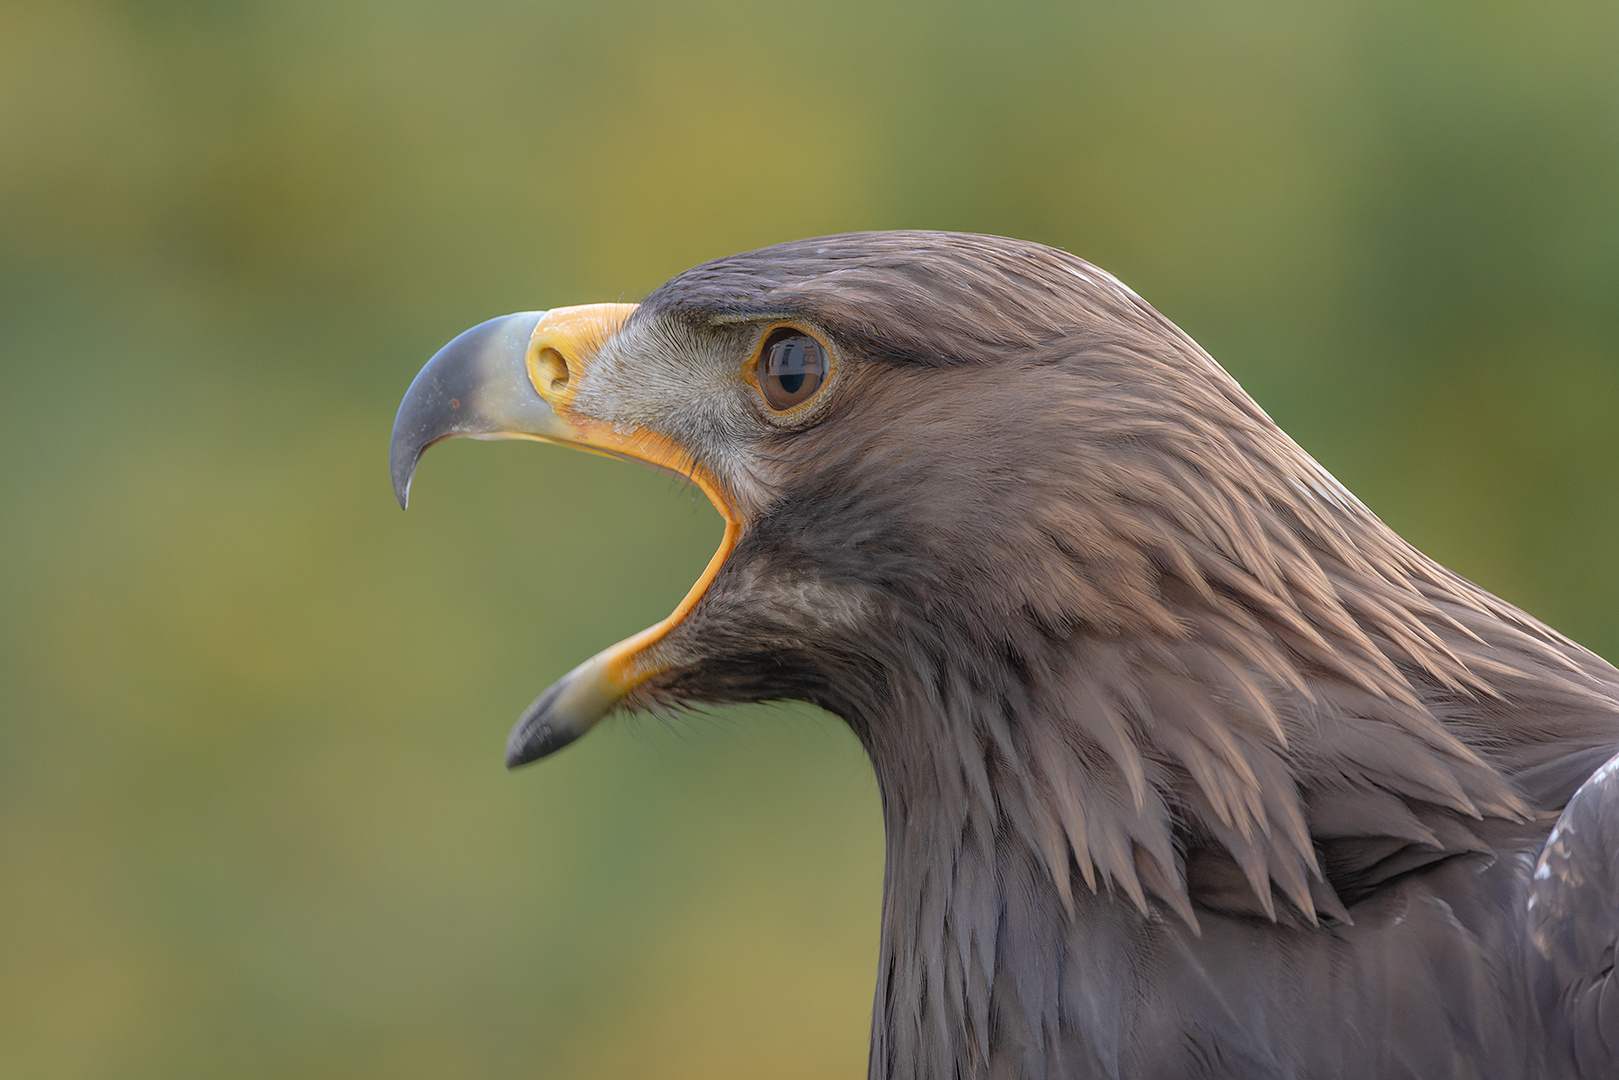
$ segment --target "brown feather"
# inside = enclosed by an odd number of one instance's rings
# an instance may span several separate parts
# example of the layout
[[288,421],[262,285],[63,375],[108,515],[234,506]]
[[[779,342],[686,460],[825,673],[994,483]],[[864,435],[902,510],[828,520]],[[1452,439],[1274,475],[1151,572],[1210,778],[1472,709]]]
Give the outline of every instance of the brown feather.
[[[872,1063],[873,1076],[1219,1075],[1528,1077],[1546,1058],[1509,993],[1522,927],[1504,914],[1525,895],[1528,866],[1554,815],[1619,742],[1619,671],[1535,620],[1429,560],[1384,525],[1295,444],[1187,335],[1105,273],[1061,251],[998,238],[899,232],[822,238],[708,263],[665,284],[633,317],[713,342],[752,320],[803,320],[836,345],[841,380],[825,421],[767,437],[750,465],[768,499],[690,622],[691,661],[639,690],[641,702],[802,697],[842,714],[869,750],[883,794],[890,848]],[[797,574],[860,597],[869,619],[832,635],[747,601],[747,582]]]

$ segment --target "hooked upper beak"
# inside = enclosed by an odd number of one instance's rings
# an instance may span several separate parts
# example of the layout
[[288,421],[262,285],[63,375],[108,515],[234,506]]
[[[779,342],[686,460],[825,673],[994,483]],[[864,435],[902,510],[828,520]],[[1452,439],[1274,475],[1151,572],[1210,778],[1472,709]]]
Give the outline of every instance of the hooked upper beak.
[[612,711],[636,686],[671,667],[658,657],[657,645],[699,601],[740,534],[740,526],[720,488],[687,450],[661,434],[581,414],[570,406],[596,352],[623,326],[636,305],[601,304],[513,314],[486,321],[464,332],[438,351],[415,377],[397,412],[390,447],[390,470],[396,499],[405,508],[419,459],[428,447],[447,438],[534,439],[635,460],[688,477],[706,493],[727,522],[723,541],[702,576],[669,618],[587,660],[547,690],[524,712],[508,740],[506,764],[513,768],[562,748]]
[[436,353],[412,381],[395,418],[390,447],[390,468],[395,494],[402,508],[407,506],[411,482],[422,453],[435,442],[456,437],[495,439],[525,438],[588,446],[586,434],[557,414],[556,407],[568,398],[573,374],[625,320],[636,305],[604,304],[537,312],[521,312],[488,320],[460,334]]

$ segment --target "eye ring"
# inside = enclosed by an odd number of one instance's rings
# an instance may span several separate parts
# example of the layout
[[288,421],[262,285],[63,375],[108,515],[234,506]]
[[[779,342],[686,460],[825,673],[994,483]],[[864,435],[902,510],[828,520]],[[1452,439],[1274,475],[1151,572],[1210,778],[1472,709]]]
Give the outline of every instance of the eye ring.
[[795,326],[780,326],[767,335],[758,352],[755,364],[755,379],[767,406],[778,415],[789,413],[813,399],[831,377],[831,362],[828,350],[816,337]]

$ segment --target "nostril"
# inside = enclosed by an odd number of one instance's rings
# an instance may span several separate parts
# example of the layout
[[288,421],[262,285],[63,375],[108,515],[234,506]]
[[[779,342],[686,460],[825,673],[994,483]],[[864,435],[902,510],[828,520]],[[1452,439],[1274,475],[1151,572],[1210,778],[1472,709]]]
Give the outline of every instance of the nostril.
[[540,351],[536,358],[535,365],[536,381],[544,393],[559,393],[565,390],[569,384],[570,376],[568,365],[560,353],[555,348],[545,348]]

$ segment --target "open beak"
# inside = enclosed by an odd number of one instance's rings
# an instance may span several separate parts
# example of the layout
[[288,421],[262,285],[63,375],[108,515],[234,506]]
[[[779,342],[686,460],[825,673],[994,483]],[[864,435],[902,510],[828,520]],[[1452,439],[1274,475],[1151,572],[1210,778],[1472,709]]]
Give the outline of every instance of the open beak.
[[463,332],[431,358],[410,385],[396,417],[389,451],[394,493],[404,508],[419,458],[428,447],[447,438],[526,439],[557,443],[638,461],[688,477],[710,498],[727,522],[722,543],[702,575],[670,617],[584,662],[544,692],[522,715],[508,740],[506,762],[511,768],[546,756],[584,734],[642,683],[670,668],[658,655],[658,643],[696,606],[736,541],[741,526],[712,476],[695,462],[691,453],[662,434],[581,415],[570,404],[596,353],[623,325],[636,305],[602,304],[513,314],[490,320]]

